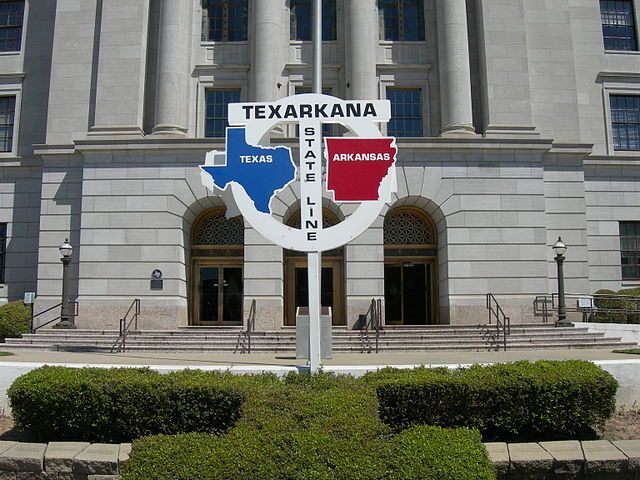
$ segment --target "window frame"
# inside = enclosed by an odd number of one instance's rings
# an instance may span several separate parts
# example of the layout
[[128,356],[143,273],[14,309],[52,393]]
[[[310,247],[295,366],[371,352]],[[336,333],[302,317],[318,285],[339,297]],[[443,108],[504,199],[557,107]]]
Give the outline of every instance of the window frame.
[[19,144],[18,146],[20,126],[20,118],[22,95],[21,85],[11,84],[4,85],[0,84],[0,97],[15,97],[15,107],[13,121],[12,149],[9,151],[0,151],[0,159],[7,158],[16,158],[18,155]]
[[[308,88],[309,82],[313,75],[313,73],[309,67],[304,65],[290,65],[287,65],[287,73],[288,79],[286,91],[287,96],[295,95],[298,88]],[[323,90],[329,89],[334,97],[343,98],[344,92],[339,91],[340,83],[338,69],[331,65],[324,65]],[[297,125],[290,123],[284,127],[284,134],[286,138],[298,138],[296,133]],[[333,136],[340,136],[340,131],[338,124],[333,124]]]
[[[609,121],[611,132],[611,142],[613,151],[617,153],[625,152],[631,154],[640,155],[640,92],[636,92],[635,94],[624,94],[617,92],[609,93],[609,106],[610,116]],[[636,112],[639,120],[636,124],[638,129],[638,139],[639,139],[637,148],[630,148],[616,149],[615,142],[615,137],[616,127],[615,129],[613,110],[611,103],[614,98],[632,98],[636,100],[637,107]],[[623,124],[628,132],[631,125],[635,125],[629,122],[628,122]]]
[[[289,4],[290,34],[290,41],[295,42],[311,42],[313,39],[313,0],[290,0]],[[322,0],[323,29],[322,36],[322,42],[335,42],[338,38],[337,32],[338,28],[337,15],[337,0]],[[311,11],[309,28],[310,28],[308,39],[304,39],[298,38],[298,23],[295,11],[297,1],[309,3],[309,7]],[[332,38],[325,39],[325,26],[328,25],[325,18],[325,5],[329,10],[329,17],[333,20],[330,24],[329,31],[332,35],[328,35]]]
[[[336,136],[334,133],[338,125],[334,123],[322,123],[322,137],[332,137]],[[294,86],[294,95],[315,93],[313,91],[313,87],[307,84],[298,84]],[[332,87],[328,85],[324,85],[322,89],[322,93],[330,96],[334,96]],[[295,138],[299,138],[299,125],[295,125]],[[301,92],[297,90],[306,90]]]
[[[15,55],[20,54],[24,51],[26,25],[28,16],[28,4],[27,0],[0,0],[0,3],[23,3],[22,22],[20,26],[20,35],[18,40],[19,44],[19,48],[16,50],[0,50],[0,55]],[[7,27],[0,27],[2,29]]]
[[[635,0],[599,0],[600,13],[601,35],[604,52],[614,54],[636,54],[640,53],[640,44],[638,36],[639,32],[638,27],[638,14],[636,2]],[[607,48],[605,37],[605,25],[602,18],[602,1],[618,1],[622,3],[631,3],[631,11],[633,18],[633,22],[632,29],[634,37],[634,49],[617,49]]]
[[[425,42],[427,37],[426,30],[426,24],[425,5],[424,0],[376,0],[378,13],[378,18],[379,40],[383,42],[405,42],[412,43]],[[415,1],[417,9],[420,13],[417,20],[417,39],[406,39],[405,24],[404,1]],[[390,1],[395,2],[397,25],[396,24],[398,38],[387,38],[387,31],[384,13],[384,5],[381,9],[381,2]]]
[[[620,252],[620,266],[621,282],[640,282],[640,221],[619,221],[619,230]],[[623,242],[622,225],[625,224],[630,224],[634,226],[636,230],[636,234],[634,235],[636,246],[635,250],[623,250]],[[631,256],[636,258],[635,268],[637,277],[625,277],[624,272],[624,263],[625,253],[631,253]],[[624,237],[630,237],[630,235],[624,235]]]
[[207,136],[207,121],[209,117],[207,117],[208,101],[207,103],[208,92],[228,92],[232,91],[238,93],[238,102],[242,101],[242,89],[239,87],[227,86],[227,87],[218,85],[214,86],[208,87],[204,89],[204,107],[203,114],[204,112],[203,125],[203,137],[209,139],[215,140],[226,139],[226,128],[228,128],[228,114],[227,116],[226,125],[223,130],[225,130],[221,136]]
[[640,151],[632,150],[615,150],[613,142],[613,127],[610,97],[613,95],[640,96],[640,75],[611,73],[601,72],[599,76],[599,80],[602,85],[602,91],[604,108],[605,134],[606,154],[611,156],[624,157],[636,157],[640,156]]
[[[249,0],[222,0],[223,4],[223,9],[227,8],[227,17],[225,22],[224,15],[222,21],[222,39],[210,39],[210,27],[211,17],[209,14],[210,0],[204,0],[202,10],[201,43],[205,44],[224,43],[241,43],[249,41],[250,23]],[[230,22],[229,23],[230,17],[228,16],[229,2],[245,2],[245,7],[246,15],[244,19],[245,20],[244,39],[238,40],[229,40]]]
[[0,222],[0,284],[5,284],[6,276],[6,264],[7,244],[8,222]]
[[[422,86],[408,85],[388,85],[384,87],[384,98],[391,101],[388,94],[389,90],[400,91],[418,91],[421,104],[420,103],[421,125],[422,135],[417,136],[411,135],[395,135],[391,132],[389,132],[389,124],[387,124],[385,128],[388,135],[398,138],[421,138],[425,137],[426,128],[425,113],[425,91]],[[391,107],[393,112],[393,104]]]
[[[4,125],[9,125],[10,125],[11,131],[11,135],[7,137],[7,141],[10,142],[10,148],[7,150],[0,150],[0,153],[10,153],[13,151],[14,137],[15,126],[16,106],[17,100],[15,95],[0,95],[0,102],[4,99],[13,99],[13,110],[11,113],[11,122]],[[1,109],[0,107],[0,113],[3,113]],[[1,122],[0,125],[3,125]]]

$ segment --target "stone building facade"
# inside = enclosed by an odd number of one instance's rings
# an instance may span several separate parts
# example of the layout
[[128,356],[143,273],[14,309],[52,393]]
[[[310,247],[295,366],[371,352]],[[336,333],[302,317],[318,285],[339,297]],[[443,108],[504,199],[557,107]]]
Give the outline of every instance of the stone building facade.
[[[476,323],[485,321],[485,293],[494,293],[514,322],[530,321],[534,295],[556,291],[556,268],[551,247],[560,234],[568,246],[565,268],[567,291],[585,293],[640,285],[640,62],[637,1],[559,0],[324,0],[324,92],[345,99],[391,99],[393,117],[386,130],[399,138],[398,193],[370,229],[344,248],[326,254],[323,266],[323,302],[333,307],[335,325],[352,326],[374,298],[383,299],[387,325]],[[71,296],[79,303],[78,327],[114,328],[134,297],[142,300],[142,328],[174,329],[186,325],[237,326],[245,324],[253,306],[258,330],[277,330],[294,323],[293,312],[305,299],[305,258],[270,244],[240,218],[225,218],[231,199],[202,187],[199,170],[207,151],[223,148],[225,105],[233,101],[269,101],[309,90],[313,78],[309,0],[110,0],[2,1],[0,8],[0,147],[0,233],[4,232],[1,297],[5,300],[21,299],[26,291],[37,292],[36,312],[59,302],[62,269],[58,247],[66,237],[75,248],[71,269]],[[291,226],[300,221],[296,185],[278,194],[275,216]],[[338,223],[352,212],[350,205],[336,203],[325,195],[325,223]],[[297,148],[295,125],[282,125],[272,133],[272,142]],[[162,289],[150,284],[153,270],[162,271]]]

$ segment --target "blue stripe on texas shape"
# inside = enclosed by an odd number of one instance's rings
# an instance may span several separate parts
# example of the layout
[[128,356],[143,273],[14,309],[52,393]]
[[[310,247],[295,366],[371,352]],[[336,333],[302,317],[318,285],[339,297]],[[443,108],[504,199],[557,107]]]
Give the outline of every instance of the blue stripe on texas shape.
[[271,213],[269,204],[274,195],[295,179],[296,168],[293,162],[291,151],[287,146],[263,147],[246,144],[246,129],[229,127],[226,133],[226,166],[202,166],[203,170],[211,175],[215,186],[223,190],[227,188],[229,182],[235,182],[244,188],[249,197],[253,200],[257,210],[264,213]]

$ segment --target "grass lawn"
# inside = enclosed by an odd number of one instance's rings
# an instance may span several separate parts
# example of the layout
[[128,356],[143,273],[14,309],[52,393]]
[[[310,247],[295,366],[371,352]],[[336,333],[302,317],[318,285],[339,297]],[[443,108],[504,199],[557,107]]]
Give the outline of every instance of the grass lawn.
[[15,354],[11,352],[1,352],[0,350],[0,356],[11,356]]
[[613,353],[632,354],[636,355],[640,355],[640,348],[635,348],[637,349],[630,349],[614,350]]

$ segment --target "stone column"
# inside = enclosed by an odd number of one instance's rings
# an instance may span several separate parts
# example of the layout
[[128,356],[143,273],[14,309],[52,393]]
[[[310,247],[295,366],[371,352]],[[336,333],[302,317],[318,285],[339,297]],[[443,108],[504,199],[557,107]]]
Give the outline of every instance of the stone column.
[[379,95],[377,84],[377,70],[376,65],[377,47],[379,42],[378,23],[378,13],[376,1],[371,0],[346,0],[349,14],[349,20],[347,30],[347,50],[348,73],[347,81],[350,85],[346,92],[349,99],[377,99]]
[[441,136],[466,136],[475,134],[473,123],[468,36],[468,32],[465,0],[437,0],[438,44],[439,69],[440,75],[441,110],[442,125]]
[[[91,133],[104,134],[143,135],[144,90],[146,73],[149,8],[149,0],[112,0],[102,3],[102,17],[98,62],[98,70],[96,90],[95,121],[91,129]],[[121,52],[126,49],[126,56]]]
[[279,0],[254,0],[253,5],[254,28],[251,36],[253,40],[252,45],[252,67],[253,101],[274,101],[277,97],[277,84],[281,80],[282,72],[281,52],[282,48],[281,40],[283,35],[283,2]]
[[153,133],[158,134],[186,135],[187,129],[190,58],[190,20],[193,1],[189,0],[162,0],[159,34],[157,82],[155,122]]

